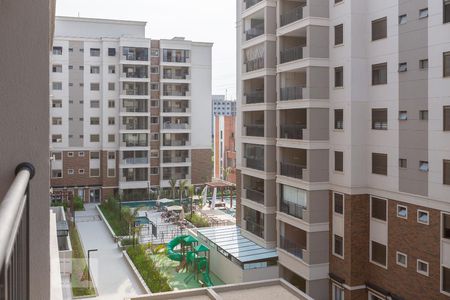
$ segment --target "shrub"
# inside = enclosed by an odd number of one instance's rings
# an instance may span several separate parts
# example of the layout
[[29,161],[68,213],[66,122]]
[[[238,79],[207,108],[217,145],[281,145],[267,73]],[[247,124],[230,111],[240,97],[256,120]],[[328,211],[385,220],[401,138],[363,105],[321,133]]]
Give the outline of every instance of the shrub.
[[84,204],[82,199],[78,196],[74,196],[73,200],[71,201],[73,201],[74,209],[75,211],[79,211],[84,210]]
[[208,227],[209,225],[208,220],[204,217],[195,213],[191,213],[186,216],[186,219],[194,225],[194,226],[199,227]]
[[116,236],[121,236],[128,235],[129,231],[128,224],[123,216],[120,215],[121,211],[119,202],[114,198],[110,197],[107,201],[99,206],[99,207],[107,221],[113,230]]

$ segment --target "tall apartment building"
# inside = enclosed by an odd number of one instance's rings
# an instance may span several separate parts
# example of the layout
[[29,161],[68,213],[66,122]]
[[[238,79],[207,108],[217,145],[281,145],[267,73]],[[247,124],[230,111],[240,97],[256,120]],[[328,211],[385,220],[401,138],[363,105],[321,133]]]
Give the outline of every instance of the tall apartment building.
[[450,143],[448,137],[450,119],[450,0],[403,0],[397,1],[344,0],[237,0],[238,102],[237,129],[237,185],[238,203],[237,220],[246,236],[263,246],[277,248],[280,275],[316,299],[450,299]]
[[236,160],[235,123],[236,119],[235,116],[231,116],[215,115],[213,128],[214,132],[214,178],[221,179],[234,183],[236,183]]
[[170,40],[152,40],[145,37],[146,22],[63,17],[57,17],[53,52],[51,59],[50,73],[52,94],[51,101],[51,144],[52,158],[51,169],[53,193],[76,194],[90,202],[96,202],[118,192],[128,199],[146,198],[151,189],[168,187],[168,181],[172,178],[180,180],[185,179],[194,184],[207,181],[211,175],[211,125],[209,119],[201,116],[211,116],[211,52],[212,44],[188,41],[183,38],[174,38]]

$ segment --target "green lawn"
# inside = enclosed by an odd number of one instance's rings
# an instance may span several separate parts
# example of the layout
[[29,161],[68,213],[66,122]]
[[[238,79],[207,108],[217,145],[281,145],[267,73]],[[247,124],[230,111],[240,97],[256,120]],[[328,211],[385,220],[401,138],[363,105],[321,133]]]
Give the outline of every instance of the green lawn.
[[100,205],[99,207],[107,221],[111,227],[113,231],[116,236],[127,236],[128,234],[128,226],[126,222],[123,218],[121,220],[118,214],[114,211],[112,211],[104,207],[104,205]]

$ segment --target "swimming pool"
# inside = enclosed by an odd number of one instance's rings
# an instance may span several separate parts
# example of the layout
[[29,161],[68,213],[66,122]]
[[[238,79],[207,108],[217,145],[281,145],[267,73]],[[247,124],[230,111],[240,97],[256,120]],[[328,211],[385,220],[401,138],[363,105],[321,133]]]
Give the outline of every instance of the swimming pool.
[[[140,201],[125,201],[120,204],[124,207],[134,208],[143,207],[155,208],[156,206],[156,200],[144,200]],[[230,204],[230,197],[225,195],[224,199],[224,203],[225,201],[227,207],[229,208]],[[190,199],[182,199],[182,204],[190,205]],[[180,205],[180,200],[178,199],[179,200],[175,200],[169,205]],[[233,207],[235,210],[236,206],[236,197],[233,197]],[[221,198],[222,197],[218,196],[216,201],[221,203]],[[206,199],[211,200],[212,198],[213,197],[209,197]],[[208,205],[207,203],[204,205]],[[168,205],[163,205],[166,206]]]

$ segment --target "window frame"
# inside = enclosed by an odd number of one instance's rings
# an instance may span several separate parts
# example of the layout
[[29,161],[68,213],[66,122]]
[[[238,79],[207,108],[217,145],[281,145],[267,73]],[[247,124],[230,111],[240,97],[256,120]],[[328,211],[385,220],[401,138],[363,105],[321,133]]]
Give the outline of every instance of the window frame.
[[[407,163],[408,165],[407,160],[406,158],[405,158],[399,158],[399,168],[402,169],[407,169]],[[405,165],[404,163],[404,167],[402,163],[404,160]]]
[[[340,109],[334,109],[334,129],[337,130],[344,130],[344,109],[338,108]],[[337,118],[337,113],[338,115],[340,111],[341,113],[341,117],[342,117],[339,121]]]
[[[385,16],[386,17],[379,18],[371,21],[371,42],[376,41],[384,39],[388,38],[387,37],[387,17]],[[385,32],[378,37],[376,35],[374,39],[374,25],[381,23],[381,22],[385,22]]]
[[[345,291],[343,287],[338,285],[334,283],[332,283],[332,300],[343,300],[345,299]],[[335,291],[338,290],[340,295],[340,298],[338,299],[334,296],[336,295]]]
[[399,25],[403,25],[407,23],[407,14],[403,14],[399,16],[398,23]]
[[[371,67],[371,84],[372,86],[387,85],[388,83],[388,66],[387,62],[383,62],[381,63],[372,64]],[[385,82],[380,79],[384,79],[383,78],[380,74],[380,72],[384,71],[384,69],[386,74],[385,78]],[[373,75],[375,74],[373,73],[378,72],[377,74],[379,75],[377,80],[374,80],[378,77]]]
[[[344,216],[345,214],[345,195],[342,193],[337,192],[333,192],[333,214],[335,214],[340,216]],[[341,195],[342,197],[342,213],[336,211],[336,195]]]
[[[370,245],[369,250],[369,262],[373,264],[383,268],[386,269],[388,268],[388,245],[385,245],[372,240],[369,240]],[[371,243],[375,243],[381,245],[385,247],[385,265],[373,260],[373,244]]]
[[[398,204],[397,203],[396,210],[396,216],[399,218],[406,219],[407,221],[408,217],[408,207],[406,205]],[[404,208],[406,212],[406,215],[405,216],[401,216],[399,213],[399,208]]]
[[[342,259],[344,259],[345,252],[344,241],[344,237],[339,235],[335,233],[333,233],[332,249],[332,253],[333,255]],[[342,250],[342,254],[336,253],[336,237],[341,238]]]
[[[420,209],[417,209],[417,217],[416,219],[417,223],[425,225],[429,225],[430,223],[430,215],[429,211],[424,210]],[[426,213],[427,215],[427,221],[425,222],[420,221],[420,218],[419,217],[420,213]]]
[[[416,264],[416,272],[422,275],[429,277],[429,263],[423,260],[419,259],[417,259]],[[421,263],[427,266],[427,271],[425,272],[421,270],[419,270],[419,264]]]
[[[450,77],[450,51],[445,51],[447,52],[443,52],[443,77],[446,78]],[[447,60],[449,65],[446,68],[446,60],[447,56],[448,58]],[[446,71],[448,68],[448,74]]]
[[[344,24],[342,23],[334,26],[334,46],[340,46],[344,44]],[[338,35],[339,31],[337,30],[341,30],[340,36]],[[339,39],[337,38],[340,38],[340,43],[338,43]]]
[[[342,66],[336,66],[338,67],[334,67],[334,87],[335,89],[339,89],[344,88],[344,67]],[[337,76],[336,76],[339,71],[341,75],[340,81],[341,79],[341,84],[339,85],[337,85]]]
[[[418,16],[419,20],[423,19],[428,18],[429,14],[429,12],[428,7],[424,8],[423,8],[419,10],[419,14]],[[426,15],[422,15],[422,13],[423,13],[426,12]]]
[[[450,1],[448,0],[443,0],[443,24],[450,23]],[[446,15],[446,9],[448,8],[449,15]]]
[[[378,153],[372,152],[371,155],[371,160],[372,165],[371,174],[373,175],[377,175],[388,176],[389,174],[389,166],[388,155],[385,153]],[[385,168],[387,173],[375,172],[374,163],[374,157],[377,156],[382,156],[386,158],[386,164]],[[384,169],[384,166],[383,167]]]
[[[388,222],[388,200],[384,198],[379,197],[372,195],[370,195],[370,220],[374,220],[379,222],[386,223]],[[385,209],[384,214],[385,219],[384,220],[373,216],[373,200],[374,198],[379,200],[384,201],[385,205]]]
[[[343,173],[344,171],[344,152],[342,151],[334,151],[334,171],[336,172]],[[341,155],[341,164],[340,169],[336,167],[340,167],[338,166],[337,166],[337,155]]]
[[[396,251],[396,264],[402,267],[407,268],[408,266],[408,255],[402,252],[398,251]],[[399,261],[398,259],[399,255],[404,256],[405,258],[405,262],[404,264],[400,262]]]

